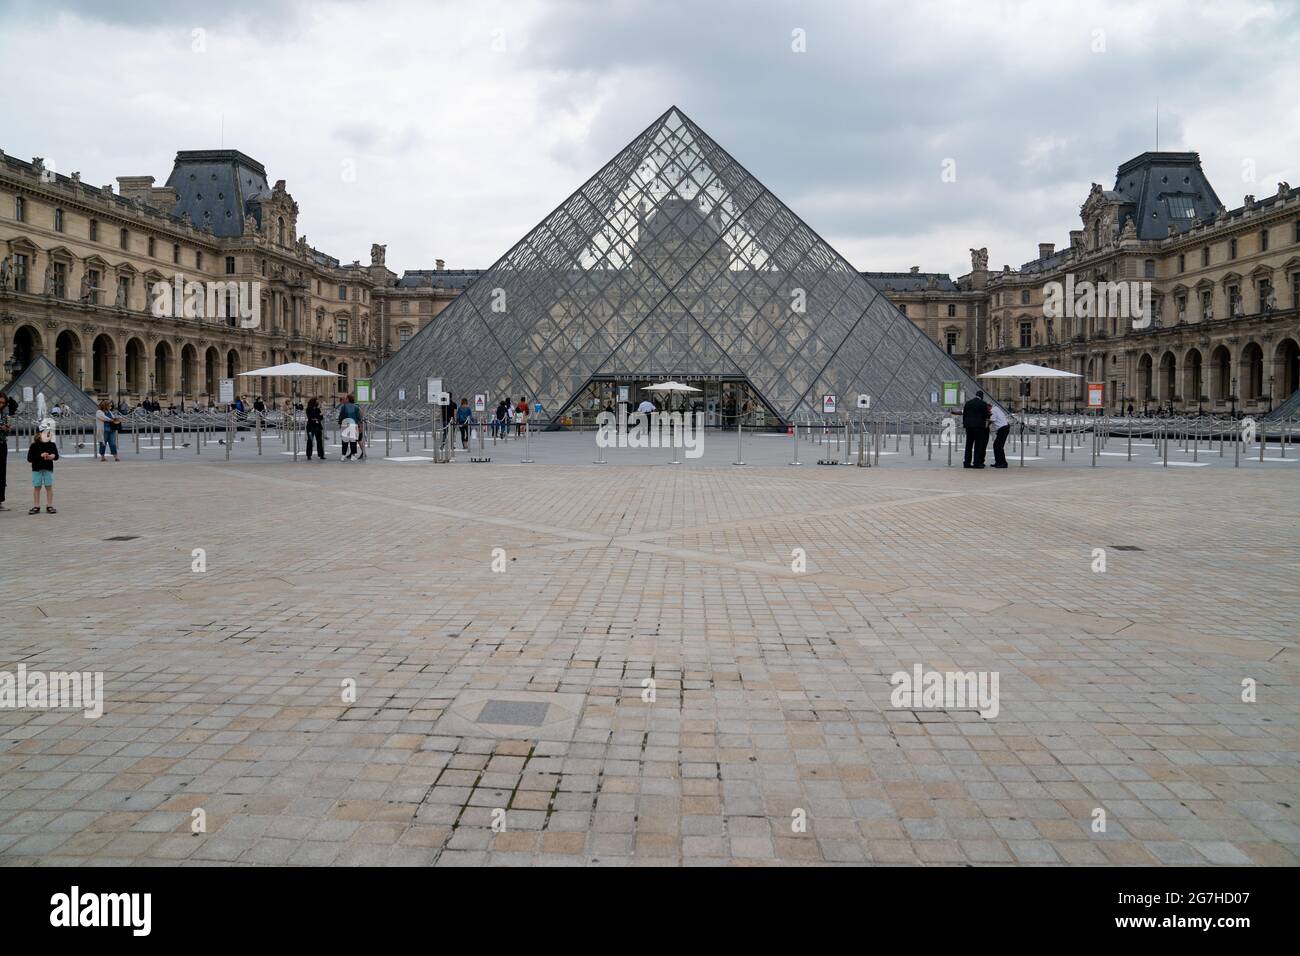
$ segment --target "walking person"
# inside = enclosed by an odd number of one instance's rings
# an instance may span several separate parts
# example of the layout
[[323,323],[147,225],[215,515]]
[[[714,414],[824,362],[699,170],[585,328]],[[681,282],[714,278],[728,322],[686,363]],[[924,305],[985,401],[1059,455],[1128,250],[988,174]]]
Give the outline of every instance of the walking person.
[[358,454],[359,429],[361,414],[359,406],[355,403],[353,394],[349,393],[346,397],[346,401],[338,408],[338,423],[342,429],[340,433],[342,460],[350,460]]
[[117,431],[119,423],[119,416],[113,411],[109,402],[105,400],[100,402],[96,415],[95,435],[100,462],[106,461],[106,451],[111,451],[114,461],[120,461],[117,448]]
[[1005,446],[1009,433],[1011,422],[1005,411],[999,405],[991,405],[991,420],[995,435],[993,449],[995,461],[993,468],[1007,468],[1008,466],[1005,454]]
[[5,505],[5,497],[8,448],[8,440],[11,429],[9,418],[10,412],[7,394],[0,390],[0,512],[10,510]]
[[963,424],[966,434],[966,442],[963,461],[963,468],[985,468],[984,461],[988,443],[988,423],[990,412],[990,405],[983,399],[984,394],[982,390],[978,390],[975,396],[966,402],[963,407]]
[[46,511],[51,514],[57,513],[53,505],[54,473],[54,462],[60,458],[57,446],[52,439],[53,422],[48,419],[41,423],[41,430],[37,439],[29,447],[27,458],[32,467],[33,506],[29,511],[29,516],[40,513],[40,489],[45,488],[46,500]]
[[319,460],[325,461],[323,427],[323,412],[317,398],[313,396],[309,401],[306,409],[307,429],[306,459],[311,461],[314,441]]

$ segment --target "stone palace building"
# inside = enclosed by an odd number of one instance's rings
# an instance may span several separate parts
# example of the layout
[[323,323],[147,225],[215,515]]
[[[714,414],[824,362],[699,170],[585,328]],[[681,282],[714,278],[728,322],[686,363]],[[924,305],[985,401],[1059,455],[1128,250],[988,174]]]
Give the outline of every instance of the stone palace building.
[[[299,208],[281,180],[271,185],[261,164],[237,150],[179,151],[165,187],[149,176],[127,176],[101,188],[0,152],[0,349],[12,374],[42,353],[89,393],[136,402],[152,393],[165,405],[215,401],[218,379],[264,365],[297,360],[339,373],[336,386],[303,385],[332,400],[386,361],[483,271],[436,268],[395,273],[385,265],[385,245],[372,244],[368,263],[341,261],[314,248],[299,231]],[[1084,376],[1076,383],[1035,382],[1022,397],[1016,382],[998,381],[989,392],[1009,402],[1067,409],[1083,405],[1086,382],[1104,383],[1106,409],[1266,413],[1300,386],[1300,191],[1280,182],[1272,196],[1248,195],[1232,210],[1222,204],[1193,152],[1147,152],[1119,166],[1112,190],[1093,183],[1065,248],[1041,242],[1035,260],[990,272],[987,249],[972,249],[972,271],[955,279],[940,272],[862,273],[971,374],[1022,361],[1066,369]],[[152,288],[179,275],[186,281],[257,288],[259,323],[247,329],[234,314],[156,314]],[[1044,305],[1051,282],[1070,287],[1083,283],[1149,283],[1150,316],[1047,314]],[[236,386],[243,395],[284,396],[286,382],[266,380]]]

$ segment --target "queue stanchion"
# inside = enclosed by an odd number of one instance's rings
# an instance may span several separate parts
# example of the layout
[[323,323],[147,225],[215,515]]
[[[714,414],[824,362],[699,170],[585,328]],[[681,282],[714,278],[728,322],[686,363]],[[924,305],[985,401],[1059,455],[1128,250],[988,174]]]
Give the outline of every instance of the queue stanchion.
[[521,463],[534,463],[531,457],[531,440],[530,436],[531,432],[531,425],[530,416],[526,415],[523,428],[525,443],[525,453]]
[[262,454],[262,440],[263,416],[261,412],[255,412],[256,420],[255,426],[256,432],[257,453],[260,457]]

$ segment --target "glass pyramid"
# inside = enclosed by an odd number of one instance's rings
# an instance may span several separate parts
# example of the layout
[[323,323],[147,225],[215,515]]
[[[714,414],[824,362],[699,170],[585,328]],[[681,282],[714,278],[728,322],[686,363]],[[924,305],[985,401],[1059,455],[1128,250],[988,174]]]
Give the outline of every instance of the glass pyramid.
[[374,374],[375,406],[390,409],[420,405],[427,378],[440,377],[454,397],[524,397],[543,405],[542,422],[558,420],[593,381],[742,380],[781,421],[822,414],[822,395],[836,395],[840,411],[853,407],[856,394],[869,394],[872,412],[939,411],[930,399],[944,381],[959,381],[970,395],[978,386],[947,355],[846,261],[675,106],[660,117],[524,237]]
[[[7,395],[14,397],[20,403],[19,416],[35,418],[36,410],[36,396],[44,393],[47,409],[57,404],[75,414],[93,414],[97,408],[95,400],[77,387],[75,383],[44,355],[37,355],[13,380],[5,389]],[[24,387],[32,387],[32,401],[24,401]]]

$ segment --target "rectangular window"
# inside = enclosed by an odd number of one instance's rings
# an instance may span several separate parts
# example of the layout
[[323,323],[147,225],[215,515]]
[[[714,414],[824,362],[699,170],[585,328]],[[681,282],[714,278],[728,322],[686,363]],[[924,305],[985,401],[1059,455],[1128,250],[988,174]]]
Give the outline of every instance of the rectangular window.
[[1028,348],[1032,346],[1032,324],[1028,321],[1020,323],[1020,348]]
[[342,301],[347,299],[347,287],[344,285],[340,285],[338,288],[338,299]]
[[236,261],[234,256],[227,256],[225,259],[225,270],[226,274],[234,274],[236,271]]
[[951,303],[947,305],[947,317],[956,317],[956,305]]
[[119,231],[119,247],[124,250],[129,250],[129,233],[127,229],[124,228]]
[[173,244],[172,257],[174,263],[179,264],[180,262],[180,256],[181,252],[179,244]]
[[17,292],[28,292],[28,256],[21,254],[15,254],[13,268],[14,290]]
[[1144,278],[1151,279],[1156,277],[1156,264],[1154,259],[1149,259],[1144,261]]
[[156,257],[156,240],[153,236],[147,238],[147,255],[150,257]]
[[337,334],[336,339],[338,344],[345,345],[348,343],[348,318],[337,318]]
[[90,241],[98,241],[98,224],[96,220],[91,219],[89,222],[88,233],[88,237]]
[[1269,251],[1269,231],[1266,229],[1261,231],[1260,238],[1260,247],[1261,251]]
[[1021,304],[1026,305],[1030,304],[1030,294],[1029,290],[1021,290]]
[[195,257],[195,266],[197,270],[202,270],[203,266],[203,256],[202,251],[196,250]]
[[404,326],[399,328],[399,345],[402,346],[406,345],[409,341],[413,331],[408,327]]
[[400,304],[400,312],[403,314],[409,314],[409,301],[403,300]]
[[25,199],[20,196],[16,196],[14,202],[14,217],[16,222],[25,222]]
[[62,209],[56,209],[54,213],[54,228],[56,232],[64,233],[64,213]]
[[901,314],[907,315],[907,305],[901,302],[898,307]]
[[91,304],[98,305],[100,292],[100,274],[98,270],[90,270],[89,274],[90,278],[90,293],[89,300]]
[[66,298],[67,281],[67,264],[60,262],[54,262],[53,267],[54,291],[55,296],[62,298]]
[[1229,240],[1229,259],[1236,259],[1238,254],[1238,243],[1236,237]]
[[957,333],[950,331],[946,333],[946,339],[945,346],[947,354],[951,355],[955,353],[957,345]]
[[1181,273],[1185,272],[1186,266],[1186,261],[1185,254],[1180,253],[1178,257],[1178,272]]
[[126,308],[130,308],[130,299],[131,283],[129,277],[119,277],[118,282],[118,301],[121,301]]
[[1208,267],[1210,264],[1210,248],[1207,246],[1202,249],[1201,261],[1202,267]]

